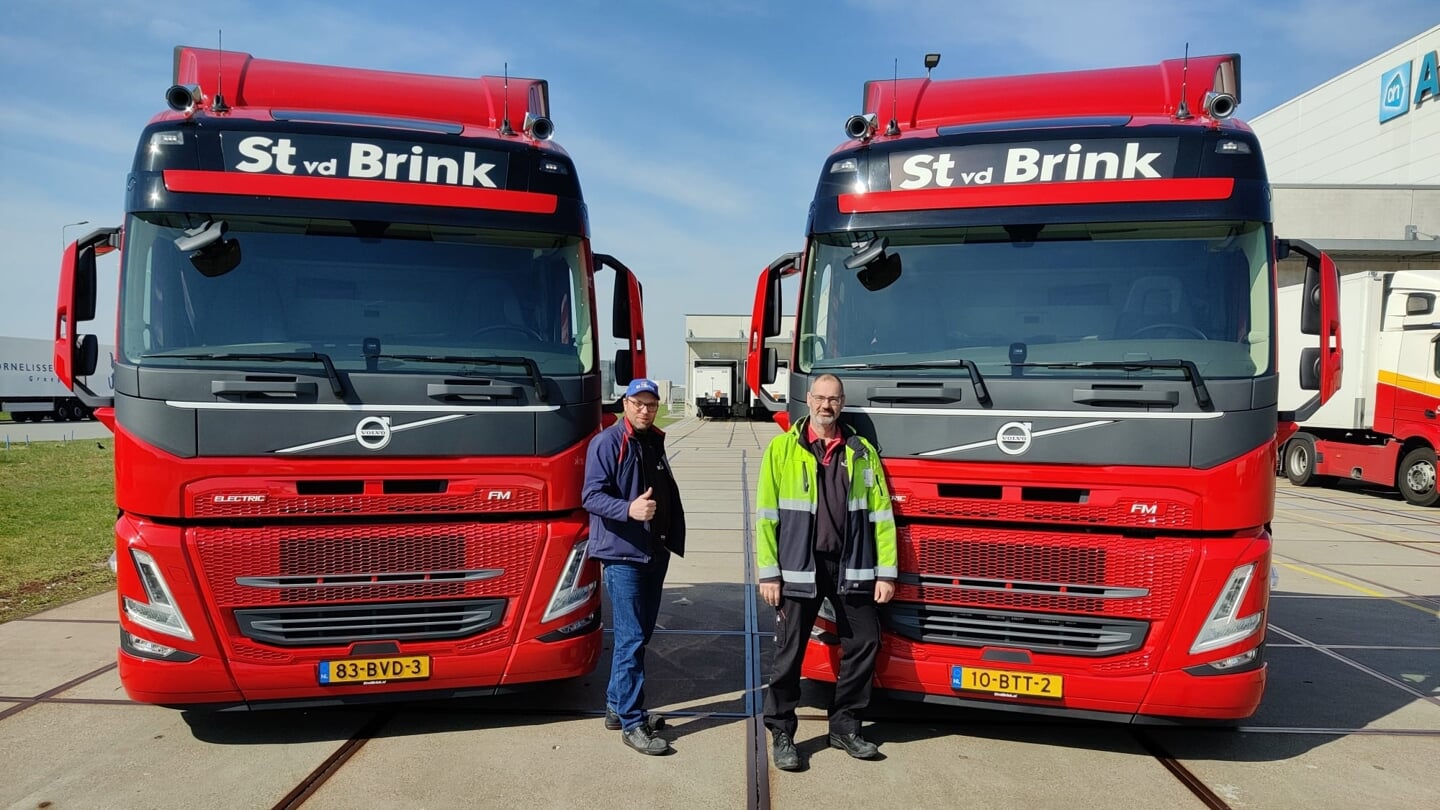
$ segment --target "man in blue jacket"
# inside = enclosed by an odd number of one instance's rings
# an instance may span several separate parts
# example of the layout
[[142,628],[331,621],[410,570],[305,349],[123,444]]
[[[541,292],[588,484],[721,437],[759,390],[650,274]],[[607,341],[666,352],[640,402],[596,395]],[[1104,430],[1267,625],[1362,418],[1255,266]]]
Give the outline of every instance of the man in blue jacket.
[[652,720],[644,711],[644,655],[657,621],[670,554],[684,556],[685,522],[679,492],[665,454],[663,431],[653,426],[660,403],[655,381],[638,378],[630,383],[623,401],[624,417],[595,437],[588,447],[582,500],[591,517],[587,555],[602,563],[604,585],[611,605],[613,659],[607,694],[606,728],[621,730],[624,743],[645,755],[670,754],[670,744],[654,732],[660,727],[659,719]]

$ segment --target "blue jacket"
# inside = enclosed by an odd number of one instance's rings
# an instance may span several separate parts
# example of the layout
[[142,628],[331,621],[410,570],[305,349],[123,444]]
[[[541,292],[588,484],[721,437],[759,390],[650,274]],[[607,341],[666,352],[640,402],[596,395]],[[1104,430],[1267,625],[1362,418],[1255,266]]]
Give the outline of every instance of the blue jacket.
[[[582,499],[583,506],[591,515],[587,556],[603,561],[629,561],[648,564],[654,552],[654,537],[649,523],[632,520],[628,512],[630,503],[641,495],[646,488],[640,464],[641,450],[630,423],[623,417],[592,439],[587,451]],[[672,525],[665,543],[671,552],[683,557],[685,536],[685,518],[676,487],[671,509]],[[651,426],[651,431],[660,439],[666,472],[670,473],[668,457],[663,455],[664,432]]]

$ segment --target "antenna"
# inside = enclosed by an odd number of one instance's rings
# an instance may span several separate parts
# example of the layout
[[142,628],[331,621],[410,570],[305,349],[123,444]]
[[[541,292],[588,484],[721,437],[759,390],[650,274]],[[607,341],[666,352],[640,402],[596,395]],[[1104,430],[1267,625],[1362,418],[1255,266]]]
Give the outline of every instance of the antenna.
[[1181,97],[1174,117],[1178,120],[1189,120],[1192,116],[1187,104],[1188,86],[1188,42],[1185,42],[1184,59],[1182,66],[1182,84]]
[[896,136],[900,134],[896,115],[898,87],[898,58],[895,58],[892,76],[892,115],[888,123],[886,131],[886,136]]
[[502,94],[502,121],[498,132],[503,136],[509,136],[516,135],[508,119],[508,62],[504,62],[504,74]]
[[226,105],[223,95],[223,29],[217,29],[217,48],[219,55],[217,62],[217,87],[211,106],[212,112],[219,113],[228,112],[230,108]]

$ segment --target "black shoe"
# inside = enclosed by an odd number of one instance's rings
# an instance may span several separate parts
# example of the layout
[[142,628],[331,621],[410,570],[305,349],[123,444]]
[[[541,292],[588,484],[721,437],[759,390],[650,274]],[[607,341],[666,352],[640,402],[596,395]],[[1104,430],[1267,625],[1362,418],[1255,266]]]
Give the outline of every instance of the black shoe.
[[789,734],[777,731],[774,735],[772,750],[772,760],[777,768],[784,771],[798,771],[801,767],[800,755]]
[[[617,731],[622,729],[622,723],[617,713],[607,706],[604,719],[604,725],[607,730]],[[646,713],[643,723],[653,732],[664,729],[666,725],[663,717]]]
[[829,738],[829,746],[843,750],[853,758],[862,759],[874,759],[878,754],[878,746],[864,739],[859,733],[841,734],[830,733]]
[[630,730],[621,732],[622,739],[626,745],[643,754],[650,755],[661,755],[670,753],[672,749],[667,741],[655,735],[647,726],[642,724]]

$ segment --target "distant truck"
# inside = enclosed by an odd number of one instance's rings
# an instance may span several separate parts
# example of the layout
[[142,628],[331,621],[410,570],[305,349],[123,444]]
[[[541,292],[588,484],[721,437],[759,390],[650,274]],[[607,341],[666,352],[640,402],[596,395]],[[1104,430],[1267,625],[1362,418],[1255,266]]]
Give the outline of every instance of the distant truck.
[[[1440,444],[1440,314],[1436,308],[1440,290],[1440,271],[1359,272],[1340,279],[1341,330],[1346,342],[1346,369],[1339,391],[1288,439],[1281,454],[1283,472],[1292,483],[1302,486],[1319,485],[1343,478],[1394,487],[1412,504],[1431,507],[1440,502],[1437,486],[1436,449]],[[1278,290],[1280,368],[1293,367],[1301,345],[1298,313],[1301,284]],[[1282,401],[1300,396],[1295,375],[1282,375]]]
[[[81,402],[55,375],[53,343],[47,339],[0,337],[0,411],[8,412],[16,422],[39,422],[48,417],[56,421],[76,421],[93,418],[93,411]],[[92,390],[100,389],[107,397],[113,388],[109,362],[113,355],[113,346],[103,346],[99,348],[103,359],[97,372],[88,381]]]
[[738,361],[734,360],[696,361],[693,371],[692,379],[693,401],[700,416],[707,418],[723,418],[743,414],[746,407],[746,400],[738,395],[737,387],[739,379]]

